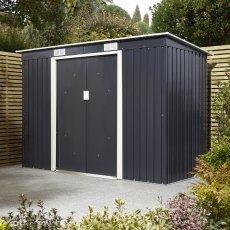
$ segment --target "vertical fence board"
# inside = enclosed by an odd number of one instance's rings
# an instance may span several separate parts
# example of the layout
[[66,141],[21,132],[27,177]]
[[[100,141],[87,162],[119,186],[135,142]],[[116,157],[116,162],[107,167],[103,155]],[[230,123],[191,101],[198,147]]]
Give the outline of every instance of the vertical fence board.
[[22,67],[21,56],[20,54],[5,52],[0,52],[0,166],[15,164],[21,163],[22,157]]
[[219,91],[218,84],[220,82],[224,83],[229,79],[226,75],[226,70],[230,68],[230,63],[229,65],[230,57],[230,45],[223,45],[221,46],[204,47],[202,48],[212,54],[214,55],[212,56],[208,56],[208,70],[209,96],[210,98],[209,103],[210,131],[210,135],[212,135],[216,127],[218,127],[218,123],[213,119],[215,109],[212,103],[213,98],[218,92]]

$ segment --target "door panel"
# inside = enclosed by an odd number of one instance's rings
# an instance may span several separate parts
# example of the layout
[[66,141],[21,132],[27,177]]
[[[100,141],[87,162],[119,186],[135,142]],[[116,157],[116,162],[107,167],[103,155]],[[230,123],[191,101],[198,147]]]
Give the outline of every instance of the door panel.
[[[84,57],[86,58],[69,59],[58,61],[57,67],[58,89],[58,152],[57,169],[67,170],[112,176],[117,176],[117,158],[117,64],[116,55],[111,56]],[[83,90],[89,90],[89,101],[83,101]]]
[[117,79],[116,60],[116,56],[103,56],[101,57],[92,57],[87,60],[87,88],[90,94],[90,99],[87,103],[87,171],[90,173],[113,176],[117,175],[116,167],[117,165],[117,118]]
[[58,169],[83,172],[86,172],[86,155],[85,157],[86,135],[86,105],[82,98],[82,93],[86,86],[86,63],[84,59],[71,59],[65,60],[58,61],[57,67],[58,95],[58,112],[57,110],[58,118],[58,152],[57,163]]

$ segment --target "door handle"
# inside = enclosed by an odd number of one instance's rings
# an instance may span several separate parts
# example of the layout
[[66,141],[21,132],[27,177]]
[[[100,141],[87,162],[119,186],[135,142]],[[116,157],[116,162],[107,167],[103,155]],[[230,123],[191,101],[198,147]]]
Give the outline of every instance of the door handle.
[[85,101],[89,101],[89,91],[83,91],[83,100]]

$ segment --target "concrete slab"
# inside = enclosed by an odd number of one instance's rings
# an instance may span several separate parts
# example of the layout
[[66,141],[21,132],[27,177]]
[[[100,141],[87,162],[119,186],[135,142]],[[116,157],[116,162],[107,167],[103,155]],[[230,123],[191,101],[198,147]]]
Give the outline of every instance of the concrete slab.
[[26,194],[27,198],[36,202],[39,200],[44,200],[46,210],[53,208],[57,208],[59,213],[65,217],[69,216],[71,211],[75,211],[76,215],[76,218],[78,218],[87,212],[89,205],[95,207],[95,210],[102,210],[104,206],[108,206],[112,211],[114,207],[114,199],[119,198],[125,201],[127,209],[127,211],[134,211],[140,208],[144,213],[149,208],[158,207],[160,206],[159,197],[165,202],[171,197],[175,195],[179,192],[187,192],[190,185],[196,181],[194,178],[179,182],[167,185],[122,180],[104,179],[96,177],[92,177],[84,175],[52,172],[43,170],[24,168],[19,166],[0,167],[0,216],[6,215],[10,211],[15,211],[18,206],[18,195],[22,193]]

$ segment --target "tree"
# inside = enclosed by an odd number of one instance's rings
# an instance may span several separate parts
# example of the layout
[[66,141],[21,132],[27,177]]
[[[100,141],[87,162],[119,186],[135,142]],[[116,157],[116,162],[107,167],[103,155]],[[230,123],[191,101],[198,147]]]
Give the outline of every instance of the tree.
[[148,34],[152,33],[152,31],[149,25],[144,22],[140,21],[140,22],[135,23],[135,26],[138,28],[140,36],[141,35]]
[[149,25],[149,16],[147,12],[144,16],[143,21],[144,22],[148,25]]
[[12,27],[19,28],[23,29],[25,26],[29,25],[34,28],[34,32],[39,31],[40,41],[41,41],[40,46],[57,45],[59,44],[71,42],[70,38],[72,32],[74,17],[78,16],[79,18],[83,15],[90,15],[102,4],[106,4],[101,0],[32,0],[2,0],[0,7],[1,11],[6,13],[0,17],[1,22],[6,24]]
[[[10,27],[14,28],[26,37],[23,41],[27,42],[26,47],[29,48],[39,46],[47,46],[73,42],[107,38],[111,38],[135,35],[138,34],[138,29],[133,24],[127,12],[118,6],[110,5],[106,5],[107,2],[113,2],[109,0],[32,0],[1,0],[0,10],[4,13],[0,13],[0,22]],[[4,38],[6,38],[6,31],[4,31]],[[97,14],[99,10],[104,13]],[[38,39],[33,39],[34,36]],[[33,43],[29,41],[35,41]]]
[[78,20],[78,26],[76,23],[75,28],[75,32],[73,37],[73,41],[76,42],[81,42],[97,40],[116,38],[129,36],[138,35],[139,31],[137,27],[132,23],[132,21],[125,18],[119,15],[113,15],[109,14],[107,15],[101,14],[97,14],[93,17],[90,17],[85,21],[81,23],[80,24]]
[[131,20],[131,18],[127,11],[120,7],[121,6],[113,5],[105,5],[104,7],[100,7],[97,11],[97,14],[112,15],[118,15],[125,18],[126,19]]
[[162,0],[162,2],[154,5],[151,10],[152,10],[152,28],[153,32],[170,32],[183,38],[195,44],[200,46],[204,46],[224,44],[230,44],[230,25],[229,21],[230,15],[230,1],[222,0]]
[[139,7],[139,5],[137,5],[133,15],[132,22],[133,20],[133,24],[134,23],[141,21],[141,15]]

